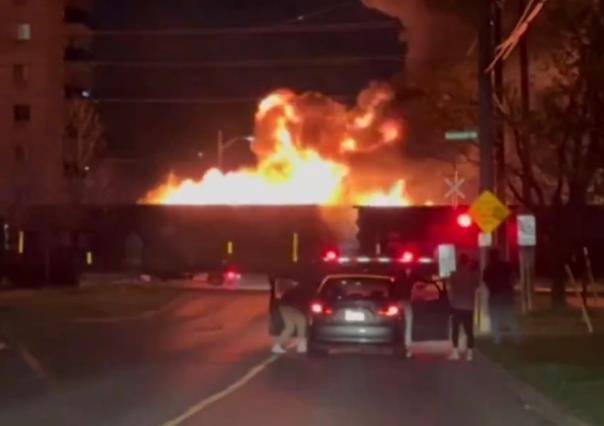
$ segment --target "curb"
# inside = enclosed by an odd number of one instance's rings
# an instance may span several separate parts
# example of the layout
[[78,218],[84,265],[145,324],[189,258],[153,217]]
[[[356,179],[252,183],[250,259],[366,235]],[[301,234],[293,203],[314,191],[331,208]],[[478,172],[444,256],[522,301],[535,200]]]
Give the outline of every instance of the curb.
[[477,351],[480,358],[484,363],[488,365],[493,373],[498,376],[498,380],[507,387],[521,399],[526,409],[538,413],[541,417],[555,425],[560,426],[595,426],[578,418],[567,409],[556,403],[529,384],[522,381],[507,370],[500,364],[492,360],[481,352]]

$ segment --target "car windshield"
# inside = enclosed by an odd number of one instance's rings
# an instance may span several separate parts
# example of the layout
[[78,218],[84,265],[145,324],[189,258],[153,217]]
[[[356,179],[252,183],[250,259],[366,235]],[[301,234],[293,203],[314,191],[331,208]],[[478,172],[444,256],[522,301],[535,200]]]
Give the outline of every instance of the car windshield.
[[392,289],[392,283],[390,279],[379,277],[360,277],[351,276],[343,277],[331,278],[324,282],[320,290],[320,295],[322,299],[329,300],[365,299],[374,300],[380,300],[390,298]]

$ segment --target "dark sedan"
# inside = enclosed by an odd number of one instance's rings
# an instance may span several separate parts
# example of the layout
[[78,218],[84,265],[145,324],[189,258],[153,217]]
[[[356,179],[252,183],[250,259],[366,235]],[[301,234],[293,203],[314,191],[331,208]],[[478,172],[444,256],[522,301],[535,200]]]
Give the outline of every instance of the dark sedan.
[[384,275],[362,274],[353,273],[349,274],[335,274],[326,276],[319,286],[315,300],[310,305],[309,354],[326,353],[329,346],[341,344],[389,345],[397,355],[403,351],[402,332],[403,321],[400,306],[394,298],[394,281],[392,277]]

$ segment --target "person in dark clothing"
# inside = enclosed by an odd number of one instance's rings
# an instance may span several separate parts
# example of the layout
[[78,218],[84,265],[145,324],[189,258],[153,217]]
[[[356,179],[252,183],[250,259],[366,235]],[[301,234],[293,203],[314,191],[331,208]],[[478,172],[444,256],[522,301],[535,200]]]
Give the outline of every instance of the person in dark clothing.
[[489,292],[489,305],[491,320],[491,327],[494,343],[500,343],[503,335],[504,328],[508,328],[510,332],[517,342],[519,338],[519,328],[514,306],[514,272],[510,263],[502,260],[497,249],[492,249],[489,253],[487,265],[483,273],[483,280]]
[[298,283],[284,292],[279,302],[278,309],[283,320],[284,326],[273,347],[272,352],[278,354],[287,353],[286,346],[292,338],[295,332],[298,339],[297,350],[298,354],[307,352],[307,340],[306,336],[307,326],[307,315],[311,300],[315,293],[311,286]]
[[467,348],[466,357],[469,362],[473,359],[474,337],[474,311],[476,291],[480,283],[480,277],[478,265],[474,262],[465,254],[461,254],[459,260],[456,271],[452,273],[448,280],[448,294],[452,312],[452,337],[454,349],[449,359],[455,360],[459,360],[459,336],[461,327],[463,327],[467,338]]

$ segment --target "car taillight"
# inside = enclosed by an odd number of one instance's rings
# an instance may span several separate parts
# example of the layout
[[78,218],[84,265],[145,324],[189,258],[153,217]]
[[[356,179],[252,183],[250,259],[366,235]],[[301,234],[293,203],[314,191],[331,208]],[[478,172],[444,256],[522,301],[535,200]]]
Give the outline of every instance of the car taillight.
[[400,312],[399,306],[392,304],[378,310],[378,315],[382,316],[391,317],[398,316]]
[[310,306],[310,310],[313,315],[329,315],[333,314],[333,309],[327,306],[320,302],[312,302]]
[[225,273],[225,278],[230,281],[232,281],[237,280],[241,278],[241,275],[237,272],[233,270],[230,270]]

